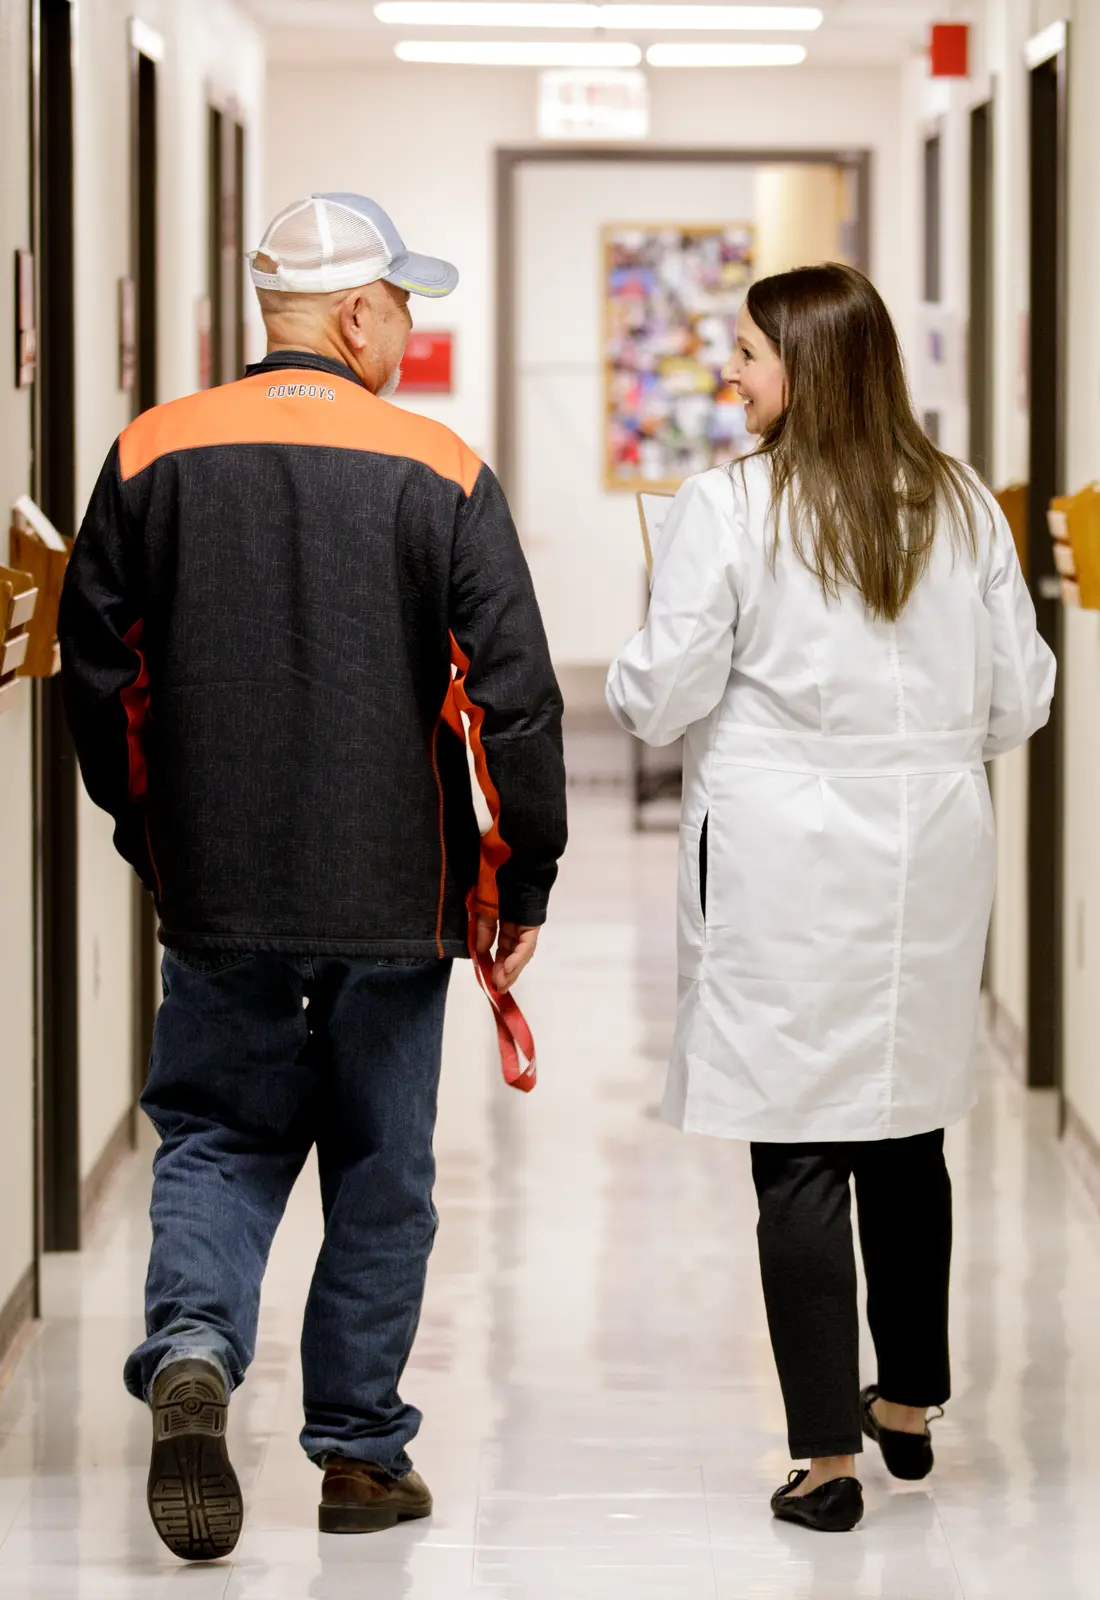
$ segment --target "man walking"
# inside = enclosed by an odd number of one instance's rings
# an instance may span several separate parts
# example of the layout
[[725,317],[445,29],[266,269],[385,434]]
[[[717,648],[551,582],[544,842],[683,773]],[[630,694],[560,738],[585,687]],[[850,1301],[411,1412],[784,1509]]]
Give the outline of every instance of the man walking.
[[[161,1136],[152,1195],[153,1246],[146,1293],[147,1339],[127,1362],[126,1385],[153,1410],[149,1510],[162,1540],[182,1559],[216,1559],[236,1546],[244,1507],[224,1437],[228,1403],[254,1355],[262,1275],[290,1191],[312,1147],[318,1155],[326,1231],[304,1317],[304,1449],[325,1470],[319,1524],[325,1532],[366,1532],[431,1513],[431,1496],[406,1453],[422,1419],[397,1391],[417,1328],[435,1225],[432,1147],[445,1001],[452,962],[474,943],[504,995],[533,955],[566,838],[560,700],[527,567],[502,492],[489,469],[446,428],[389,406],[411,325],[409,295],[449,295],[458,275],[448,263],[408,253],[386,212],[362,196],[333,193],[291,205],[271,225],[251,265],[269,337],[269,355],[242,380],[145,413],[123,434],[108,458],[72,555],[60,624],[68,712],[88,792],[116,820],[115,844],[158,899],[165,983],[143,1106]],[[482,841],[471,794],[466,727],[494,824]]]

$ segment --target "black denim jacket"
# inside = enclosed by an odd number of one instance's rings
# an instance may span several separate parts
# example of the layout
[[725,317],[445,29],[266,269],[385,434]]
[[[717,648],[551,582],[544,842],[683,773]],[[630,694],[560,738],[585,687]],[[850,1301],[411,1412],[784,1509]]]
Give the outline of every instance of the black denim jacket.
[[[476,889],[510,921],[540,925],[567,836],[560,698],[527,565],[495,476],[450,431],[372,396],[347,367],[311,353],[272,355],[241,381],[157,408],[138,419],[112,448],[76,542],[62,599],[60,630],[66,703],[87,791],[116,821],[116,845],[157,895],[164,941],[178,947],[400,956],[465,954],[468,898]],[[496,826],[482,851],[459,705],[467,712]]]

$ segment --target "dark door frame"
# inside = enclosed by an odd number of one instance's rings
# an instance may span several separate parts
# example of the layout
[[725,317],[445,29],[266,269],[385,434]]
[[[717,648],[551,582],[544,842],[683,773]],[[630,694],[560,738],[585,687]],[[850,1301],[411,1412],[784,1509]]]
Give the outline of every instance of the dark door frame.
[[[133,37],[131,43],[131,267],[136,296],[136,356],[132,411],[135,416],[157,404],[159,397],[158,333],[159,329],[158,128],[159,93],[158,60]],[[153,897],[134,876],[132,894],[132,1034],[133,1044],[131,1144],[136,1144],[138,1133],[138,1103],[145,1086],[156,1013],[156,942],[157,918]]]
[[970,142],[969,295],[968,336],[968,459],[987,483],[991,482],[993,441],[992,412],[994,331],[993,327],[994,131],[995,105],[992,96],[971,108],[969,119]]
[[[1046,59],[1029,59],[1030,280],[1029,313],[1029,580],[1041,632],[1057,657],[1062,657],[1063,610],[1047,525],[1048,501],[1065,490],[1067,230],[1067,28]],[[1032,739],[1029,749],[1028,866],[1028,972],[1027,1081],[1031,1087],[1063,1090],[1063,719],[1060,695],[1056,695],[1049,724]]]
[[208,213],[207,218],[207,271],[210,308],[211,381],[214,386],[236,380],[244,375],[246,292],[244,273],[243,237],[244,233],[247,130],[242,111],[234,100],[221,98],[212,89],[208,91],[207,122]]
[[[41,1248],[49,1252],[78,1249],[82,1222],[79,1097],[78,868],[78,768],[62,705],[59,678],[34,684],[35,766],[37,1203]],[[68,0],[36,0],[32,15],[32,187],[38,284],[40,350],[34,409],[34,496],[63,535],[74,536],[76,519],[75,412],[75,215],[73,181],[73,120],[76,61],[72,10]]]
[[518,172],[524,165],[579,163],[759,165],[831,165],[849,169],[855,177],[856,209],[852,254],[855,264],[867,271],[870,263],[871,152],[867,150],[756,150],[739,147],[726,148],[656,147],[537,146],[498,149],[496,153],[496,389],[495,470],[506,491],[515,492],[516,439],[515,360],[517,345],[516,312],[519,298],[516,280],[516,193]]
[[134,44],[131,48],[132,86],[132,267],[136,293],[137,317],[137,356],[133,411],[137,415],[157,404],[159,383],[158,338],[158,228],[157,205],[159,140],[158,135],[158,62]]
[[235,377],[243,377],[247,360],[246,336],[247,294],[244,267],[244,244],[247,221],[246,195],[247,183],[247,127],[242,117],[235,117],[231,123],[234,180],[233,189],[234,226],[233,296],[232,294]]
[[[971,107],[969,114],[969,295],[967,329],[968,459],[986,483],[991,483],[993,440],[993,368],[994,334],[993,316],[994,168],[994,102],[992,89],[987,97]],[[990,919],[982,981],[983,990],[992,991],[994,931]],[[992,764],[986,765],[992,793]]]
[[207,276],[210,311],[210,382],[213,387],[224,383],[225,305],[222,254],[225,144],[224,128],[226,117],[220,105],[207,103]]

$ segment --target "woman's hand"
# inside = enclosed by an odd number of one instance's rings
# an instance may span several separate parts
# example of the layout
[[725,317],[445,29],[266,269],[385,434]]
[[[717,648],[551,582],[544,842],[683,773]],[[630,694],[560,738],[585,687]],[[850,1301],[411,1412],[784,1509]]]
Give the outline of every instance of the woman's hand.
[[510,991],[535,954],[541,929],[537,927],[526,927],[510,922],[497,923],[495,919],[478,914],[477,951],[479,955],[491,954],[496,943],[496,953],[492,973],[492,983],[497,992],[503,994]]

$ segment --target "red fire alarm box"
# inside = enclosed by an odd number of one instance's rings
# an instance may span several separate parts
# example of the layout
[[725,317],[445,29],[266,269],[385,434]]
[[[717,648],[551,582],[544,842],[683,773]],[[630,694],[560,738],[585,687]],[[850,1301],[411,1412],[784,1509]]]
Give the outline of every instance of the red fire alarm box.
[[453,394],[453,369],[454,335],[449,332],[414,332],[410,336],[402,364],[400,393]]
[[969,28],[967,24],[943,23],[932,25],[930,46],[931,76],[938,78],[967,78],[969,74]]

